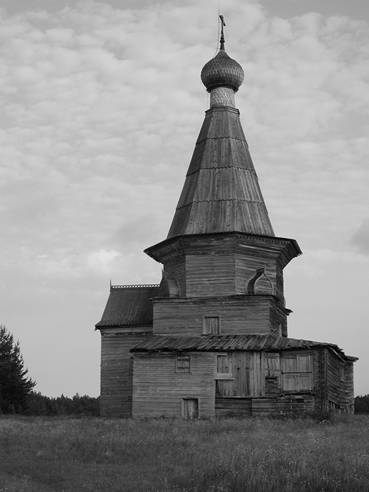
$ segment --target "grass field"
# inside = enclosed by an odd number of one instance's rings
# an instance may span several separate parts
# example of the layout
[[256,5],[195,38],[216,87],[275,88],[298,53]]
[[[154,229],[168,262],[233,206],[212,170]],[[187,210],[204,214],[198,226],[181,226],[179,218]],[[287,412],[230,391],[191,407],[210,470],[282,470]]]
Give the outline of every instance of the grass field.
[[312,420],[277,420],[257,419],[189,422],[157,420],[152,421],[112,420],[92,418],[77,419],[16,417],[0,417],[0,492],[47,491],[120,491],[238,491],[369,491],[369,416],[353,416],[330,423],[318,423]]

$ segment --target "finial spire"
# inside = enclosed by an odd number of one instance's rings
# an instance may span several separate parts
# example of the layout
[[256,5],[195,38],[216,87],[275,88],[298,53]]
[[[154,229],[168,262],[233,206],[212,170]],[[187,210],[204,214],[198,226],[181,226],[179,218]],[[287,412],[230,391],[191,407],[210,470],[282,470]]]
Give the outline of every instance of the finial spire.
[[223,15],[219,15],[219,17],[221,24],[221,28],[220,45],[220,50],[224,50],[225,39],[224,38],[224,27],[226,26]]

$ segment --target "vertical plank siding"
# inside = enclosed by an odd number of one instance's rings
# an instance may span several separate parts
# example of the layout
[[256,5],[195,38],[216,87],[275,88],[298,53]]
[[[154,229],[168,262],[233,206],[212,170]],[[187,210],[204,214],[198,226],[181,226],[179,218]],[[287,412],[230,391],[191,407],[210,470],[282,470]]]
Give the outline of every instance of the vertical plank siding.
[[146,333],[125,333],[116,329],[111,331],[107,330],[101,330],[101,365],[100,382],[101,386],[100,397],[100,415],[107,417],[131,417],[132,392],[131,381],[131,356],[130,349],[141,342]]
[[[220,417],[225,416],[238,416],[251,415],[255,416],[308,415],[315,413],[320,402],[319,383],[321,376],[319,369],[319,351],[297,352],[236,352],[228,355],[232,361],[232,378],[222,378],[216,380],[216,415]],[[284,389],[284,369],[295,374],[301,370],[303,380],[304,374],[312,382],[308,391],[296,376],[296,385],[289,389]]]
[[135,354],[133,362],[133,417],[181,417],[182,411],[183,399],[199,399],[199,418],[206,418],[213,417],[215,413],[215,389],[214,378],[216,361],[213,353],[189,353],[190,359],[190,373],[176,373],[176,354]]
[[353,366],[352,362],[346,361],[341,359],[330,352],[328,352],[327,363],[327,370],[328,402],[329,410],[341,413],[353,413],[354,396],[353,393]]

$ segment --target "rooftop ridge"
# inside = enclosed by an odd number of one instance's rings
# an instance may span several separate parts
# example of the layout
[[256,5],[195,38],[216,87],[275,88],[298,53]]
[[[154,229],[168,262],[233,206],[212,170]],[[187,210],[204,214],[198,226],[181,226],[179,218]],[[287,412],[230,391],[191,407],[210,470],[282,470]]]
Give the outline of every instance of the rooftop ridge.
[[136,288],[159,288],[160,286],[160,284],[115,284],[117,285],[112,285],[110,286],[111,290],[116,289]]

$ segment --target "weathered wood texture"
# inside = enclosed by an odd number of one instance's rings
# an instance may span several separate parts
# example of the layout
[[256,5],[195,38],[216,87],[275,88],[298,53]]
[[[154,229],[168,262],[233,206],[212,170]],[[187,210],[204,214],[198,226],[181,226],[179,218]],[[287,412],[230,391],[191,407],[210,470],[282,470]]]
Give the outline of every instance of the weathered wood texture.
[[215,403],[215,413],[217,417],[247,417],[252,415],[252,398],[245,398],[229,397],[225,398],[216,396]]
[[219,233],[207,234],[187,235],[170,238],[146,249],[145,252],[154,259],[164,264],[179,255],[188,254],[225,254],[236,253],[253,257],[275,258],[280,260],[280,266],[283,268],[295,257],[302,253],[296,241],[292,239],[235,232]]
[[[237,415],[241,404],[236,397],[252,397],[251,410],[251,415],[288,415],[325,414],[329,411],[349,413],[353,413],[353,364],[327,349],[317,349],[309,351],[290,351],[279,353],[264,352],[264,354],[238,353],[230,354],[232,371],[228,380],[224,377],[216,381],[217,396],[221,401],[231,399],[226,405],[228,415]],[[256,361],[258,357],[265,362],[259,365],[264,365],[264,378],[255,378],[255,374],[262,373]],[[224,402],[218,415],[224,414]],[[233,398],[236,404],[233,407]]]
[[289,416],[299,416],[310,415],[314,413],[314,395],[283,395],[278,397],[240,398],[234,397],[222,398],[217,396],[215,405],[217,417],[242,417],[253,416],[266,417]]
[[[234,256],[230,254],[202,255],[186,255],[186,293],[187,297],[227,295],[235,294],[235,265]],[[242,293],[246,293],[245,287]]]
[[185,260],[185,256],[182,254],[172,258],[164,264],[164,272],[166,277],[173,280],[177,283],[178,287],[178,294],[180,298],[186,296],[186,279]]
[[153,310],[154,314],[153,329],[154,334],[178,336],[186,336],[203,335],[204,316],[220,316],[220,334],[225,335],[265,334],[272,333],[277,333],[285,315],[280,312],[275,299],[271,296],[256,296],[240,296],[217,298],[187,298],[157,299],[153,301]]
[[216,415],[221,416],[241,416],[249,414],[263,416],[294,415],[314,414],[316,408],[314,378],[318,379],[320,374],[314,375],[314,360],[319,351],[307,352],[281,352],[283,353],[263,352],[245,352],[229,354],[232,378],[227,379],[223,376],[216,381]]
[[183,415],[183,399],[198,399],[199,409],[199,418],[207,418],[215,415],[215,390],[214,377],[215,359],[212,353],[189,353],[190,359],[190,373],[176,372],[176,354],[136,354],[133,361],[133,404],[132,411],[133,417],[179,417]]
[[131,417],[132,390],[131,381],[131,358],[130,349],[142,341],[147,334],[142,331],[151,329],[143,326],[138,334],[136,326],[136,333],[125,330],[117,329],[106,329],[101,331],[101,373],[100,412],[101,416],[112,417]]
[[214,232],[239,231],[259,234],[274,235],[265,204],[259,186],[257,177],[240,123],[238,110],[228,107],[214,107],[206,112],[206,117],[200,132],[168,237],[186,234],[201,234]]
[[96,328],[100,328],[116,326],[139,326],[152,324],[152,305],[151,298],[161,294],[160,285],[140,285],[118,286],[111,286],[110,293],[101,321],[96,324]]
[[[277,238],[249,236],[238,234],[217,234],[219,235],[193,236],[188,236],[165,242],[152,253],[154,247],[147,251],[157,260],[163,263],[165,278],[173,280],[178,286],[178,292],[173,297],[201,297],[224,296],[244,294],[256,294],[273,295],[277,297],[282,308],[284,304],[283,283],[283,265],[298,253],[294,244],[287,240]],[[250,283],[260,269],[262,273],[256,278],[250,292]]]
[[307,395],[300,395],[293,394],[289,395],[284,395],[274,398],[252,398],[252,407],[251,412],[253,416],[300,416],[309,415],[314,413],[315,404],[313,395],[305,394]]
[[341,413],[353,413],[354,398],[353,389],[353,366],[352,362],[343,360],[329,351],[327,355],[326,364],[327,362],[327,394],[329,410],[335,411]]
[[260,352],[233,352],[228,354],[230,370],[227,377],[223,374],[217,378],[216,389],[217,387],[217,395],[223,397],[238,396],[242,397],[251,396],[255,397],[260,396],[271,396],[286,393],[310,392],[314,391],[313,356],[310,352],[284,352],[280,353]]
[[277,262],[275,258],[271,258],[261,252],[252,255],[245,255],[235,254],[235,283],[236,293],[244,293],[248,282],[254,275],[257,269],[264,267],[265,273],[255,282],[255,293],[261,293],[275,295],[283,299],[283,292],[277,292]]
[[[313,355],[306,352],[294,357],[293,353],[283,353],[245,352],[224,354],[190,352],[185,355],[190,357],[190,370],[177,369],[177,353],[135,353],[133,364],[133,417],[154,416],[179,417],[186,413],[184,399],[198,399],[199,417],[224,416],[243,416],[250,415],[267,416],[312,414],[315,409],[315,396],[312,383]],[[292,383],[287,377],[287,383],[283,382],[286,375],[291,376],[292,371],[296,377]],[[306,385],[306,376],[311,379],[311,385]],[[271,392],[270,380],[274,380],[274,386]],[[224,360],[225,356],[229,356],[229,363]],[[288,390],[284,390],[284,384],[288,386]]]

